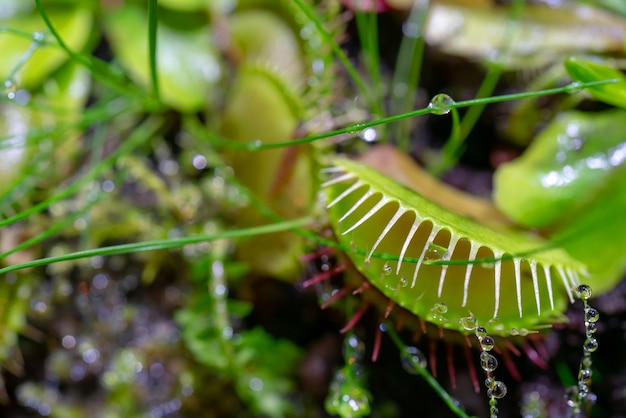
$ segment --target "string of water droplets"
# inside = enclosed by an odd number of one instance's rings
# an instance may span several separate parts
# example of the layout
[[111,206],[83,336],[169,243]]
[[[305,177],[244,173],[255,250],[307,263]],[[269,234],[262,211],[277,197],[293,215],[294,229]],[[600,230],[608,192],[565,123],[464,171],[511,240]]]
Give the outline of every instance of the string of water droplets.
[[586,338],[583,347],[583,357],[580,362],[577,385],[569,388],[566,393],[567,404],[570,408],[570,416],[577,417],[586,407],[590,408],[596,402],[596,396],[590,391],[592,372],[591,368],[592,364],[591,354],[597,350],[598,346],[597,340],[594,336],[597,330],[597,322],[599,319],[599,312],[594,308],[589,305],[588,301],[592,296],[592,290],[590,286],[582,284],[576,289],[580,299],[584,305],[584,321]]
[[476,326],[475,333],[481,349],[480,358],[481,367],[486,374],[485,385],[487,388],[487,394],[489,398],[490,412],[490,418],[497,418],[499,413],[497,405],[497,400],[505,397],[507,393],[507,386],[501,381],[496,380],[494,372],[498,365],[498,360],[490,352],[495,346],[495,340],[487,334],[486,328],[482,326]]

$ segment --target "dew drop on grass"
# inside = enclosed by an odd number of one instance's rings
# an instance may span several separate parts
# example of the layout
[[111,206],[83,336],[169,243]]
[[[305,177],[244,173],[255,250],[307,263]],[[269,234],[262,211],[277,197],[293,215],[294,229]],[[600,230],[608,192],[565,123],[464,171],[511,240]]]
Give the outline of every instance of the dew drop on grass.
[[419,373],[416,367],[422,368],[426,368],[427,364],[426,358],[422,352],[416,347],[412,346],[408,346],[405,351],[401,358],[401,363],[403,368],[410,374],[417,374]]
[[590,286],[583,284],[582,284],[578,286],[577,291],[580,298],[580,299],[585,300],[589,300],[592,296],[592,290]]
[[585,322],[592,323],[596,323],[599,319],[599,313],[595,308],[587,307],[585,310]]
[[347,132],[351,134],[359,134],[364,129],[364,125],[362,124],[353,124],[347,128]]
[[10,80],[5,80],[3,84],[3,90],[2,94],[6,96],[8,99],[12,100],[14,99],[16,94],[17,88],[16,84],[11,80],[9,79]]
[[430,113],[437,115],[445,115],[451,112],[451,106],[455,105],[455,101],[448,95],[443,93],[441,93],[434,96],[429,103],[428,108],[431,109]]
[[258,150],[263,146],[263,142],[259,140],[255,140],[250,142],[247,144],[247,149],[250,151],[254,151]]
[[583,86],[583,83],[579,81],[574,81],[565,86],[565,91],[568,93],[576,93],[582,90]]
[[492,372],[497,368],[498,364],[498,362],[496,358],[492,355],[485,351],[484,351],[480,353],[481,368],[486,372]]
[[447,248],[431,243],[428,247],[424,255],[424,261],[433,261],[446,260],[449,256]]
[[583,345],[583,348],[585,352],[590,353],[596,351],[598,347],[598,343],[596,339],[591,337],[587,338]]
[[476,320],[474,316],[470,314],[467,317],[461,318],[460,322],[464,329],[470,331],[475,329],[477,325]]
[[498,399],[501,399],[505,397],[507,393],[507,388],[505,384],[503,382],[499,381],[494,381],[492,384],[490,389],[488,389],[488,396],[491,397]]
[[484,326],[477,326],[476,329],[475,333],[477,338],[481,339],[487,336],[487,332]]
[[32,33],[32,40],[36,42],[43,42],[45,39],[45,34],[41,32],[36,31]]
[[493,338],[489,336],[484,336],[480,341],[481,349],[484,351],[491,351],[495,346],[495,342]]
[[407,286],[408,286],[409,281],[405,277],[401,277],[399,282],[399,286],[403,288]]

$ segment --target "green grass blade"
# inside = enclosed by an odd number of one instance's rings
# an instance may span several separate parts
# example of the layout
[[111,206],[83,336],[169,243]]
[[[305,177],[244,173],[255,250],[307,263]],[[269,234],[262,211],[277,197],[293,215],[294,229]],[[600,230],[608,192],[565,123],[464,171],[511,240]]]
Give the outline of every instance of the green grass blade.
[[128,153],[136,147],[144,143],[155,134],[161,126],[161,120],[155,116],[149,118],[136,128],[123,143],[121,146],[98,165],[94,167],[81,178],[61,192],[26,210],[18,214],[4,220],[0,221],[0,227],[14,223],[46,209],[54,203],[62,200],[74,194],[87,183],[93,180],[102,172],[113,165],[121,155]]
[[158,18],[158,0],[149,0],[148,8],[149,22],[148,28],[149,34],[148,33],[149,47],[149,61],[152,90],[155,97],[158,101],[160,98],[158,77],[157,56],[157,40]]
[[5,274],[14,271],[22,269],[46,265],[60,262],[92,257],[97,256],[107,256],[146,251],[164,250],[168,249],[179,248],[187,245],[213,241],[220,239],[229,239],[289,230],[306,226],[314,220],[308,217],[298,219],[277,224],[275,223],[258,227],[228,231],[213,234],[192,236],[181,238],[149,241],[111,246],[75,252],[58,256],[43,258],[10,266],[0,269],[0,274]]

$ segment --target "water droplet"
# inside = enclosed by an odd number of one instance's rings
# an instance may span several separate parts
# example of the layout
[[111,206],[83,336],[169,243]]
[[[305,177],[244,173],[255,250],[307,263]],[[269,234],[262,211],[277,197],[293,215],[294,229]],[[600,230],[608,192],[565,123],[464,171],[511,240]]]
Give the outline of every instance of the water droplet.
[[583,83],[578,81],[574,81],[565,86],[565,91],[568,93],[576,93],[582,90],[583,86]]
[[497,406],[490,406],[490,418],[497,418],[499,413],[499,408],[498,410]]
[[598,343],[596,339],[594,338],[587,338],[584,344],[583,343],[583,348],[585,352],[590,353],[596,351],[598,347]]
[[369,143],[375,142],[377,138],[377,131],[373,128],[370,127],[363,130],[359,136],[365,141]]
[[495,342],[493,338],[489,336],[485,336],[480,340],[480,344],[483,351],[491,351],[495,346]]
[[227,290],[226,286],[222,284],[218,284],[214,289],[213,295],[218,298],[222,298],[226,296],[227,292]]
[[264,385],[264,384],[263,380],[257,377],[254,377],[249,380],[249,388],[254,392],[259,392],[263,389]]
[[350,335],[344,342],[343,353],[344,357],[348,357],[354,362],[361,361],[365,354],[366,347],[363,341],[362,341],[354,335]]
[[481,339],[487,336],[487,332],[484,326],[477,326],[476,329],[475,334],[478,339]]
[[586,335],[589,337],[593,334],[597,332],[597,324],[594,322],[588,322],[590,323],[586,324]]
[[592,296],[592,290],[590,286],[583,284],[581,284],[577,289],[578,294],[581,299],[586,300],[590,299]]
[[477,325],[477,322],[474,316],[470,314],[469,316],[462,318],[461,318],[460,322],[464,329],[470,331],[475,329]]
[[247,145],[247,149],[250,151],[254,151],[258,150],[262,147],[263,143],[261,140],[256,140],[249,142]]
[[416,367],[422,368],[422,369],[427,367],[427,362],[426,358],[420,350],[416,347],[412,346],[407,346],[404,355],[402,355],[401,360],[402,367],[410,374],[418,374]]
[[449,256],[447,248],[438,245],[433,243],[430,243],[424,255],[424,261],[433,261],[446,260]]
[[599,312],[594,308],[590,307],[586,307],[585,310],[585,322],[594,323],[598,321],[599,319]]
[[387,263],[386,262],[383,268],[383,275],[387,276],[391,275],[393,270],[391,266]]
[[579,371],[579,377],[578,375],[579,382],[586,383],[584,384],[590,383],[590,382],[592,375],[592,371],[589,369],[584,368]]
[[455,101],[447,94],[440,93],[434,96],[429,103],[428,108],[431,109],[431,113],[437,115],[444,115],[450,113],[451,106],[455,105]]
[[344,413],[339,415],[346,416],[362,416],[362,414],[368,415],[368,411],[370,410],[369,401],[368,397],[366,392],[360,388],[354,388],[350,389],[350,393],[344,394],[341,398]]
[[409,281],[405,277],[401,277],[399,281],[399,286],[404,288],[404,287],[408,286]]
[[347,132],[351,134],[358,134],[366,127],[362,124],[359,124],[357,123],[347,127]]
[[192,164],[197,170],[201,170],[207,167],[208,163],[207,159],[204,155],[198,154],[194,156],[192,160]]
[[32,33],[32,40],[36,42],[43,42],[45,39],[45,34],[41,32],[36,31]]
[[323,73],[325,68],[325,64],[323,60],[321,59],[317,59],[312,62],[312,70],[314,74],[319,74]]
[[17,89],[17,85],[11,80],[5,80],[3,84],[3,93],[9,100],[13,100],[15,98]]
[[578,390],[577,386],[573,386],[568,388],[567,388],[565,396],[566,396],[566,400],[567,404],[570,408],[577,408],[578,406]]
[[485,351],[484,351],[480,353],[481,368],[486,372],[490,372],[494,371],[497,367],[498,366],[498,362],[496,358],[492,355]]
[[498,399],[501,399],[505,397],[507,393],[507,388],[505,384],[503,382],[499,381],[494,381],[494,382],[489,390],[488,388],[488,396],[491,397]]
[[95,362],[99,359],[100,355],[100,353],[98,349],[91,347],[93,348],[89,348],[83,352],[82,357],[84,362],[88,364],[91,364]]
[[446,304],[441,302],[436,302],[433,307],[432,310],[436,313],[440,314],[444,314],[448,312],[448,308]]

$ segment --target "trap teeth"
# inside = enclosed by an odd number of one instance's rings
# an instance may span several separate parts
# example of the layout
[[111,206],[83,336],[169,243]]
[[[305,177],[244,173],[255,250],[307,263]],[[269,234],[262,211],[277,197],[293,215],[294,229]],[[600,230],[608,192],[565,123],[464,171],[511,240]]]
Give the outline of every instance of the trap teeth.
[[356,268],[379,290],[396,303],[419,317],[428,319],[436,303],[444,303],[448,308],[447,312],[438,316],[436,325],[465,332],[461,321],[471,311],[479,323],[495,323],[502,334],[512,329],[537,329],[560,319],[568,301],[573,302],[573,290],[579,285],[579,277],[585,267],[557,248],[546,249],[545,242],[517,231],[495,230],[445,209],[364,165],[344,158],[333,158],[332,177],[324,183],[329,221],[340,243]]

